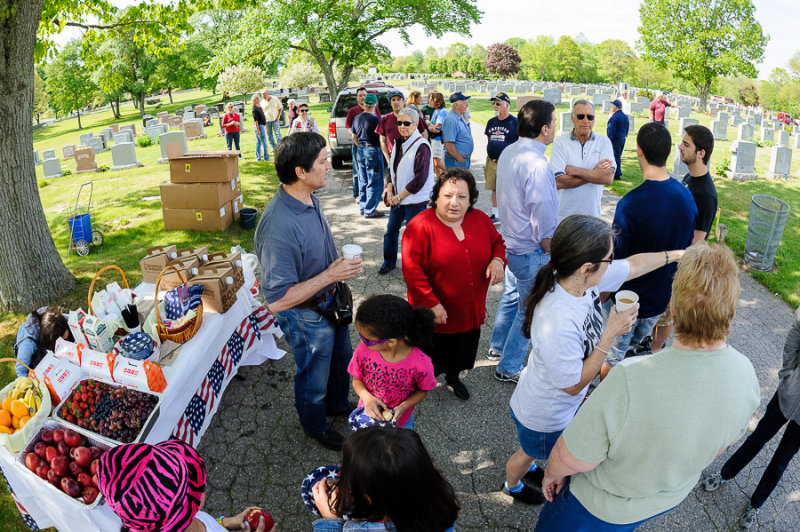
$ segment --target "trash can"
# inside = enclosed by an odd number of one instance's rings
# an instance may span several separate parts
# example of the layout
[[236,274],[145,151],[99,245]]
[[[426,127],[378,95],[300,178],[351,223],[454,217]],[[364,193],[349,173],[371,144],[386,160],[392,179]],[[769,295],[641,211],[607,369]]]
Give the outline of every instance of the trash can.
[[744,257],[744,263],[756,271],[771,271],[773,263],[788,217],[790,209],[788,204],[776,198],[765,195],[754,195],[752,199]]
[[258,213],[256,209],[252,208],[242,208],[240,211],[240,226],[244,229],[252,229],[255,227]]

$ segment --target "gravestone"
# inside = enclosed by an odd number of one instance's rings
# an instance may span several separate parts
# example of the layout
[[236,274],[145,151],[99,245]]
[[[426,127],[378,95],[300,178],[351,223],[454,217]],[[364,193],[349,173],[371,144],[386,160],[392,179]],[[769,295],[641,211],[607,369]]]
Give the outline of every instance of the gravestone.
[[63,157],[64,159],[68,159],[74,157],[75,151],[75,145],[67,145],[62,148]]
[[50,149],[52,150],[45,150],[43,153],[44,160],[52,159],[56,159],[55,150]]
[[528,102],[534,100],[542,100],[543,97],[536,95],[528,95],[524,96],[518,96],[516,99],[516,109],[519,110]]
[[157,118],[161,119],[162,118],[167,116],[170,114],[166,111],[162,111],[156,114]]
[[686,127],[692,125],[697,125],[700,123],[697,119],[686,117],[679,119],[679,131],[678,135],[682,138]]
[[102,152],[107,150],[107,147],[103,141],[103,139],[99,137],[92,137],[89,141],[87,146],[93,149],[95,154]]
[[731,125],[734,127],[738,127],[742,122],[742,118],[737,114],[733,114],[731,117]]
[[135,137],[136,133],[136,128],[135,124],[128,124],[120,127],[120,131],[123,130],[127,130],[125,129],[132,131],[132,132]]
[[319,103],[330,103],[331,101],[330,94],[327,92],[323,92],[319,94]]
[[168,157],[167,146],[174,143],[179,143],[181,146],[181,154],[188,152],[188,149],[186,135],[184,131],[169,131],[158,136],[161,152],[161,158],[158,159],[158,163],[168,163],[169,161]]
[[83,146],[87,146],[88,144],[88,140],[93,137],[93,133],[89,132],[80,135],[80,145]]
[[650,98],[646,97],[636,97],[636,102],[644,107],[648,107],[649,106],[651,102]]
[[677,109],[677,117],[680,118],[686,118],[690,116],[691,109],[688,106],[684,107],[682,106]]
[[33,150],[33,153],[35,166],[37,166],[42,163],[39,157],[39,154],[37,150]]
[[756,143],[749,141],[737,140],[731,143],[731,170],[728,175],[731,179],[739,181],[757,179],[758,175],[754,172],[754,168],[756,153]]
[[761,114],[755,114],[753,118],[754,118],[754,124],[758,126],[760,126],[762,123],[762,118]]
[[645,106],[640,103],[636,102],[630,102],[630,112],[633,113],[640,113],[644,112],[645,108]]
[[585,93],[588,96],[594,96],[596,92],[596,89],[593,87],[587,86]]
[[689,172],[688,167],[682,160],[681,155],[680,148],[680,144],[674,144],[674,150],[672,172],[669,174],[674,178],[682,182],[684,176]]
[[63,176],[61,168],[60,160],[56,158],[47,158],[42,163],[45,178],[54,178]]
[[159,119],[162,124],[170,125],[172,117],[171,116],[167,114],[168,115],[159,116]]
[[166,124],[157,124],[153,126],[146,129],[146,135],[155,140],[160,135],[167,132],[168,128]]
[[565,112],[560,112],[560,127],[559,132],[564,133],[572,131],[573,125],[571,118],[571,111]]
[[106,144],[113,139],[113,135],[114,133],[112,128],[104,128],[100,133],[101,138],[106,142]]
[[146,114],[142,116],[142,127],[146,127],[147,123],[154,118],[152,115]]
[[787,179],[791,177],[790,172],[792,153],[791,147],[783,146],[772,146],[769,167],[769,168],[766,174],[767,177],[772,179],[781,178]]
[[117,124],[113,124],[110,126],[112,130],[112,133],[118,133],[119,131],[119,125]]
[[186,138],[190,140],[193,139],[202,138],[202,124],[196,121],[192,120],[193,121],[187,121],[182,124],[182,128],[186,135]]
[[711,121],[711,128],[713,136],[715,140],[727,140],[727,121],[717,120]]
[[561,103],[561,91],[557,89],[550,88],[548,89],[544,89],[543,94],[544,100],[549,102],[553,104],[553,105],[557,105]]
[[200,115],[206,112],[206,105],[204,104],[200,104],[195,106],[194,111],[197,115]]
[[753,140],[754,134],[754,126],[748,123],[743,123],[738,126],[738,140],[745,140],[749,141]]
[[725,112],[719,112],[717,118],[718,120],[723,122],[727,125],[729,121],[729,114]]
[[775,143],[779,146],[784,146],[788,147],[790,140],[790,136],[788,132],[784,130],[780,130],[782,131],[777,132],[777,138]]
[[628,115],[629,127],[628,131],[628,135],[630,135],[636,132],[634,122],[634,118],[632,115]]
[[761,139],[762,143],[767,142],[774,142],[774,132],[771,128],[767,127],[762,127],[761,130]]
[[159,124],[159,121],[156,119],[148,119],[146,123],[145,124],[145,128],[146,128]]
[[592,102],[594,106],[598,106],[603,105],[604,100],[605,101],[610,101],[611,99],[612,98],[608,95],[603,93],[596,93],[592,95]]
[[134,142],[133,133],[129,130],[122,130],[118,134],[113,135],[113,140],[115,144],[122,143],[130,143]]
[[796,135],[794,138],[794,148],[800,149],[800,135]]
[[183,113],[183,116],[184,120],[193,119],[195,118],[195,112],[191,111],[187,111]]
[[717,118],[718,112],[718,111],[717,107],[709,107],[708,112],[709,113],[707,113],[710,118]]
[[137,160],[136,157],[134,144],[130,142],[116,144],[112,147],[112,165],[111,170],[117,170],[142,166]]
[[95,151],[90,147],[85,147],[76,150],[75,154],[76,166],[76,174],[93,171],[95,172],[99,170],[99,169],[95,161]]
[[604,100],[602,104],[602,108],[603,112],[610,112],[611,108],[611,102],[607,100]]
[[183,116],[183,115],[185,111],[183,109],[179,109],[175,111],[176,116]]
[[783,130],[783,124],[777,121],[774,121],[772,127],[775,132]]

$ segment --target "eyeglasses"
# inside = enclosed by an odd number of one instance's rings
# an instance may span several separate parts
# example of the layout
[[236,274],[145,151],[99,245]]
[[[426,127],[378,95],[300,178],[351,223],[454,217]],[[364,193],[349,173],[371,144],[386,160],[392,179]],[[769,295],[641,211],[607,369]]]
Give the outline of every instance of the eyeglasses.
[[388,341],[390,339],[367,340],[364,336],[359,333],[358,334],[358,335],[363,343],[366,345],[364,346],[371,347],[376,346],[384,343]]
[[493,103],[494,106],[498,106],[502,105],[501,102],[495,101]]
[[302,113],[307,113],[308,111],[308,109],[299,109],[299,112]]
[[588,119],[590,121],[594,121],[595,119],[595,115],[587,114],[577,114],[575,115],[578,120],[584,120],[584,118]]
[[611,264],[614,259],[614,254],[613,251],[608,259],[604,259],[597,261],[600,263],[605,262]]
[[414,124],[413,122],[409,121],[399,121],[397,122],[398,126],[410,126]]

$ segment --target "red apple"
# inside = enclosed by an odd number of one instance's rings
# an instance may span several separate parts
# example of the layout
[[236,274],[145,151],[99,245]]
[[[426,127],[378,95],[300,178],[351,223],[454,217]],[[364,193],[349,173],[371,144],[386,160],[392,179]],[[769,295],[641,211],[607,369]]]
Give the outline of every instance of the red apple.
[[53,469],[50,469],[47,474],[47,480],[53,485],[58,487],[60,483],[61,477],[54,472]]
[[76,447],[73,452],[73,457],[76,462],[82,467],[89,467],[93,459],[92,453],[89,448],[81,446],[82,447]]
[[96,487],[88,486],[83,489],[82,494],[83,499],[86,504],[91,504],[98,498],[99,492]]
[[59,453],[57,449],[53,446],[47,446],[46,449],[45,454],[45,458],[49,463],[54,457],[59,456]]
[[99,467],[99,459],[96,459],[91,462],[90,467],[90,471],[92,475],[96,474],[97,470]]
[[73,461],[71,461],[68,466],[69,470],[73,477],[77,477],[80,473],[84,472],[84,471],[77,462]]
[[104,450],[99,448],[100,447],[91,446],[89,448],[92,453],[93,458],[98,459],[103,455],[105,451]]
[[90,487],[91,485],[91,476],[84,472],[80,472],[77,477],[77,481],[84,487]]
[[57,445],[58,453],[63,456],[70,456],[71,447],[64,441],[62,439]]
[[42,441],[49,444],[53,441],[53,431],[49,429],[47,429],[42,431],[41,435],[41,441]]
[[60,478],[68,474],[69,470],[68,464],[69,464],[68,458],[65,456],[55,456],[50,462],[50,467]]
[[48,479],[49,468],[47,464],[44,460],[40,460],[40,462],[36,469],[36,473],[41,479],[46,480]]
[[60,482],[61,489],[68,495],[72,497],[80,497],[83,487],[74,479],[70,477],[63,477]]
[[82,442],[82,438],[80,434],[72,430],[68,429],[64,431],[64,442],[71,447],[75,447],[80,446]]
[[53,442],[57,444],[59,442],[63,441],[64,435],[64,430],[62,429],[55,429],[52,434],[53,438]]
[[47,447],[46,443],[42,442],[40,442],[35,445],[34,450],[35,454],[41,458],[42,459],[46,459],[46,451]]
[[27,453],[25,460],[26,466],[30,470],[35,472],[41,461],[40,457],[35,453]]
[[246,519],[250,527],[250,529],[254,531],[258,529],[259,523],[259,518],[263,516],[265,525],[264,528],[265,531],[269,531],[274,525],[274,521],[272,517],[268,513],[261,509],[257,509],[259,510],[254,510],[249,513]]
[[98,482],[97,475],[95,474],[94,473],[91,477],[92,487],[93,485],[96,489],[97,488],[99,487]]

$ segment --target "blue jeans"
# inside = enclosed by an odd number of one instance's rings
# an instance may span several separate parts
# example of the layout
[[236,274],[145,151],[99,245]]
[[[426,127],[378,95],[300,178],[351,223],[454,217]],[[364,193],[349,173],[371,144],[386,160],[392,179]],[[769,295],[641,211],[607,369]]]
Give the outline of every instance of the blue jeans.
[[455,168],[464,168],[469,169],[470,165],[470,156],[461,156],[465,159],[463,163],[458,161],[449,154],[445,148],[444,164],[446,169]]
[[235,148],[238,152],[240,149],[240,132],[234,132],[232,133],[226,133],[226,140],[227,150],[232,150],[232,145],[235,144]]
[[497,371],[506,375],[513,375],[521,370],[530,345],[530,340],[522,335],[522,325],[525,315],[525,301],[532,287],[537,273],[551,258],[540,248],[524,255],[516,255],[507,251],[506,256],[508,263],[505,274],[505,289],[497,310],[493,331],[490,341],[491,348],[501,357],[497,367]]
[[524,426],[515,416],[512,409],[510,409],[510,416],[516,427],[520,445],[525,454],[532,458],[540,460],[547,460],[556,442],[564,430],[547,433],[535,431]]
[[542,509],[535,530],[537,532],[595,532],[616,531],[620,532],[633,531],[644,523],[671,510],[671,509],[634,523],[624,524],[615,524],[604,521],[596,517],[585,508],[569,490],[569,481],[567,481],[552,503],[546,502]]
[[[269,122],[271,121],[266,122],[266,129],[268,133],[269,138],[269,142],[273,150],[275,149],[277,142],[281,140],[280,123],[277,119],[276,121]],[[272,137],[274,132],[274,138]]]
[[358,146],[354,142],[351,146],[352,175],[353,179],[353,198],[359,198],[359,175],[358,152]]
[[359,209],[363,215],[373,215],[377,210],[382,195],[383,187],[384,156],[379,148],[368,146],[360,146],[357,148],[358,194]]
[[621,155],[624,149],[626,138],[615,138],[611,140],[612,146],[616,167],[614,177],[617,178],[621,177]]
[[[626,334],[617,338],[614,344],[609,351],[609,355],[605,362],[611,366],[616,365],[619,361],[623,360],[629,348],[640,343],[645,337],[649,335],[660,318],[660,314],[647,318],[639,318],[633,324],[630,331]],[[603,304],[604,317],[607,321],[609,311],[615,302],[613,297],[609,297]]]
[[335,327],[326,319],[314,310],[292,308],[274,314],[276,319],[291,349],[297,369],[294,379],[295,404],[302,427],[308,434],[322,434],[329,428],[325,413],[345,410],[349,407],[348,394],[351,387],[347,367],[352,356],[352,349],[349,326]]
[[395,267],[397,262],[397,257],[399,236],[399,232],[403,224],[408,222],[415,216],[426,209],[425,205],[410,206],[396,205],[390,208],[386,233],[384,234],[383,247],[384,266]]
[[253,127],[256,134],[256,160],[262,160],[262,152],[263,154],[263,160],[268,161],[269,159],[269,155],[267,147],[266,133],[266,129],[264,125],[257,124]]

